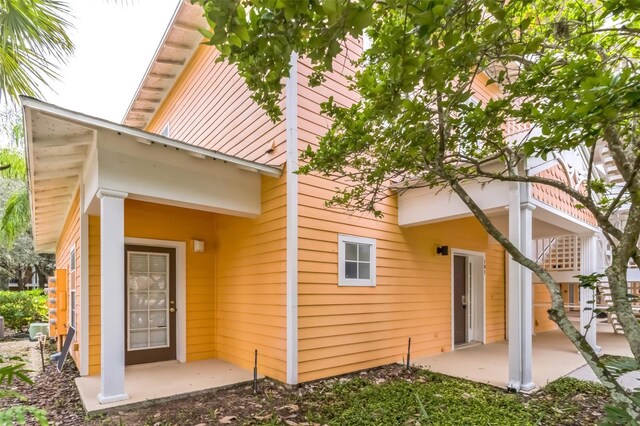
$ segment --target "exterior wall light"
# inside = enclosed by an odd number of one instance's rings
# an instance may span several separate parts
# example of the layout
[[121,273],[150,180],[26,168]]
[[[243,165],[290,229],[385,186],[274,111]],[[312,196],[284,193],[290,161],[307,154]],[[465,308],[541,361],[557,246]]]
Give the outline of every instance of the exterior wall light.
[[194,240],[196,239],[192,240],[193,251],[197,253],[201,253],[205,251],[205,245],[204,241],[200,240]]
[[448,256],[449,252],[449,247],[447,246],[437,246],[436,251],[436,253],[437,255]]

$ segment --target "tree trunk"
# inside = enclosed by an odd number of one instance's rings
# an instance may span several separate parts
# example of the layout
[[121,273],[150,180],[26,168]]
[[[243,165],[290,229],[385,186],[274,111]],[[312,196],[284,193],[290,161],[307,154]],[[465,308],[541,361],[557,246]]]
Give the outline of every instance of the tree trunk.
[[448,179],[451,187],[472,212],[488,233],[497,240],[516,262],[526,267],[537,275],[549,290],[552,300],[552,307],[548,312],[550,317],[570,340],[608,391],[613,400],[622,408],[636,421],[640,421],[640,407],[630,397],[629,393],[621,386],[602,362],[594,350],[584,337],[569,320],[564,309],[564,302],[559,285],[550,274],[531,259],[527,258],[519,249],[512,244],[510,240],[497,229],[485,213],[475,202],[458,182],[452,179]]

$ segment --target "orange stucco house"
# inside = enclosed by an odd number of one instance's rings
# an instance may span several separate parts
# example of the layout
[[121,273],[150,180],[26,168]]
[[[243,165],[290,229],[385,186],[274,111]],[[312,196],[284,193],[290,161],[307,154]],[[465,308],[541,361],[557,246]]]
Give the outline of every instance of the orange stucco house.
[[[324,207],[335,185],[319,177],[295,175],[298,154],[327,130],[327,120],[320,115],[320,103],[330,96],[345,104],[356,98],[347,88],[348,61],[342,61],[319,89],[307,86],[308,65],[294,57],[282,103],[285,118],[275,125],[250,98],[250,93],[232,66],[216,60],[216,49],[201,45],[196,28],[203,26],[200,8],[181,2],[121,124],[112,123],[28,98],[23,99],[35,244],[39,251],[55,252],[59,269],[68,270],[69,318],[61,319],[78,330],[71,353],[82,377],[95,379],[96,393],[91,397],[106,407],[134,397],[125,379],[136,372],[135,366],[166,362],[190,365],[216,359],[247,371],[253,368],[257,349],[259,373],[290,385],[403,360],[411,337],[411,358],[446,352],[472,342],[484,344],[510,339],[511,382],[517,389],[530,387],[530,333],[553,328],[544,312],[545,294],[527,273],[514,266],[461,202],[448,193],[414,189],[386,200],[383,219],[350,215]],[[590,267],[597,231],[592,220],[548,189],[496,183],[469,188],[509,234],[535,250],[534,241],[571,234],[562,262],[549,260],[551,250],[558,256],[558,242],[542,245],[540,258],[571,280],[573,275]],[[573,179],[567,164],[532,160],[530,171]],[[499,96],[497,88],[477,81],[477,97]],[[362,47],[353,41],[354,53]],[[506,129],[514,134],[523,129]]]

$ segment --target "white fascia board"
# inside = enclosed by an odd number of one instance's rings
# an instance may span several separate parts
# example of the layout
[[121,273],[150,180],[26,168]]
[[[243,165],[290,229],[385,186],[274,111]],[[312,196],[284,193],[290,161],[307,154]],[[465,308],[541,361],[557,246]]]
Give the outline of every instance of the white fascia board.
[[105,130],[98,131],[97,151],[98,187],[130,194],[129,198],[152,201],[181,206],[188,206],[202,210],[211,211],[245,217],[255,217],[261,213],[260,195],[261,179],[258,173],[243,170],[238,167],[209,159],[194,158],[186,153],[176,153],[174,149],[162,146],[137,143],[131,136],[112,132]]
[[536,207],[533,214],[534,218],[550,223],[558,227],[565,229],[569,232],[579,234],[588,234],[598,232],[598,228],[580,220],[560,210],[550,206],[532,197],[531,197],[529,202]]
[[[464,202],[454,192],[449,189],[427,187],[410,189],[398,196],[398,221],[400,226],[413,226],[472,216],[471,212]],[[509,186],[508,182],[491,181],[486,183],[472,182],[462,185],[474,201],[486,212],[501,211],[509,205]]]
[[[167,26],[159,44],[156,48],[153,58],[148,65],[148,66],[125,113],[121,121],[125,121],[130,113],[133,106],[140,94],[155,63],[159,56],[161,50],[168,38],[169,34],[177,19],[180,10],[186,3],[180,0],[176,6],[176,7],[168,25]],[[170,88],[168,88],[165,92],[169,92]],[[192,50],[196,51],[197,46]]]
[[33,186],[34,178],[34,167],[33,160],[34,162],[33,145],[33,130],[31,127],[32,120],[31,119],[31,111],[23,105],[23,120],[25,156],[27,168],[27,183],[29,192],[31,228],[32,228],[34,236],[34,242],[35,250],[39,252],[38,244],[36,239],[35,212],[34,194],[35,194]]
[[82,181],[83,190],[82,191],[83,196],[81,213],[86,213],[99,188],[98,181],[98,161],[97,138],[97,133],[96,131],[94,136],[95,142],[88,154],[84,167]]
[[81,125],[86,126],[94,130],[109,130],[145,140],[153,144],[159,144],[179,150],[198,154],[203,157],[218,160],[238,166],[272,177],[281,177],[282,171],[278,168],[261,164],[203,148],[159,135],[134,128],[118,124],[99,118],[72,111],[28,97],[23,96],[21,99],[23,106],[30,109],[34,112],[38,112]]

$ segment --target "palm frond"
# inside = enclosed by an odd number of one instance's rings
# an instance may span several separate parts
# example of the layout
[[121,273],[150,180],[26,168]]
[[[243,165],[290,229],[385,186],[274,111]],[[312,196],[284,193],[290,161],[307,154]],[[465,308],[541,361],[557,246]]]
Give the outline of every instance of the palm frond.
[[0,150],[0,176],[5,178],[18,180],[22,181],[26,181],[27,173],[26,163],[23,155],[19,150],[12,148],[4,148]]
[[24,187],[11,195],[7,201],[4,213],[0,221],[0,238],[9,246],[13,245],[17,237],[28,230],[30,225],[30,213],[29,194],[25,185]]
[[65,2],[56,0],[0,0],[0,98],[17,100],[19,95],[24,94],[36,97],[41,94],[39,87],[49,86],[51,79],[58,77],[59,63],[63,63],[73,50],[73,45],[66,31],[72,26],[68,20],[71,11]]

